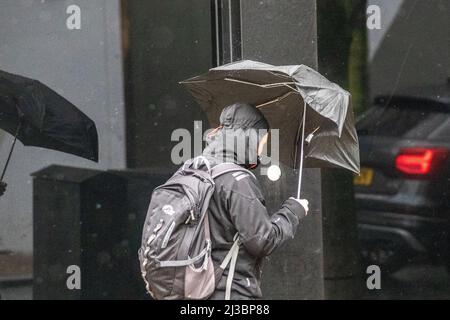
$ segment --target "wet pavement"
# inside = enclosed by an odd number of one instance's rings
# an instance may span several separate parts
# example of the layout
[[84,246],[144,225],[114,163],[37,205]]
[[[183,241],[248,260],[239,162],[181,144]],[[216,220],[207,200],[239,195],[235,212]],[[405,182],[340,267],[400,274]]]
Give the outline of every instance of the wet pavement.
[[[445,267],[436,266],[424,264],[419,264],[413,266],[407,267],[399,271],[392,275],[382,275],[381,280],[381,289],[368,291],[363,299],[373,299],[380,300],[399,299],[404,300],[431,299],[446,300],[450,299],[450,277],[445,268]],[[4,284],[0,283],[0,293],[3,300],[27,300],[32,299],[32,284],[29,282],[19,282],[15,284]]]

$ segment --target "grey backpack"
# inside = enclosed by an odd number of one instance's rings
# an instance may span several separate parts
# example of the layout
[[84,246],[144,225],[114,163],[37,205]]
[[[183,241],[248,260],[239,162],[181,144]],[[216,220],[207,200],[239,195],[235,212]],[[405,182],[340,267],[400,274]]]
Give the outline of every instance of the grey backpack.
[[155,299],[207,299],[213,292],[225,269],[230,265],[227,280],[225,299],[230,299],[231,286],[239,248],[239,238],[235,236],[234,243],[221,265],[215,271],[211,257],[211,241],[208,215],[207,211],[210,199],[214,192],[214,179],[221,175],[231,172],[244,171],[253,174],[233,163],[223,163],[212,168],[206,158],[198,157],[188,161],[164,184],[156,188],[152,194],[143,231],[141,247],[139,251],[139,256],[141,271],[148,293]]

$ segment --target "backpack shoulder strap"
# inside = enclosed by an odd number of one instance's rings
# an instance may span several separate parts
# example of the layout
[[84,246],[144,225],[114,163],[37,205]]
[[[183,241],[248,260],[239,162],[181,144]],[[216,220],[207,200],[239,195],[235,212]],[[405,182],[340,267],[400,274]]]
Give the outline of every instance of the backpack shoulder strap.
[[235,268],[237,261],[239,250],[240,245],[241,245],[238,232],[236,233],[234,237],[234,242],[232,246],[223,260],[220,266],[221,269],[224,270],[229,266],[229,269],[227,278],[226,283],[225,300],[230,300],[231,296],[231,289],[235,271]]
[[228,162],[224,162],[226,163],[221,163],[217,165],[212,168],[212,173],[211,175],[213,179],[214,179],[222,175],[233,172],[245,172],[249,174],[256,179],[255,175],[253,173],[246,169],[234,163]]

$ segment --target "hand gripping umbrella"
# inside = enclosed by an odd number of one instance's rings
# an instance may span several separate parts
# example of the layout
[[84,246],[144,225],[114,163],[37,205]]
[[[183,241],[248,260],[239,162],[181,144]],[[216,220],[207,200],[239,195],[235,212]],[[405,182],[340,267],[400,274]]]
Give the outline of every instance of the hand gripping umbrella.
[[38,81],[5,72],[0,70],[0,128],[8,132],[15,137],[0,179],[2,182],[17,139],[21,141],[25,146],[36,146],[56,150],[75,155],[98,162],[98,138],[95,123],[66,99]]
[[312,69],[304,65],[277,66],[246,60],[214,68],[207,73],[181,82],[189,91],[198,102],[207,115],[212,126],[217,125],[220,113],[224,107],[237,102],[245,102],[253,105],[262,111],[269,122],[271,129],[279,129],[280,141],[285,144],[280,146],[280,161],[293,168],[299,168],[299,177],[297,198],[300,198],[303,167],[328,167],[343,168],[359,174],[360,169],[358,140],[354,124],[354,120],[350,94]]

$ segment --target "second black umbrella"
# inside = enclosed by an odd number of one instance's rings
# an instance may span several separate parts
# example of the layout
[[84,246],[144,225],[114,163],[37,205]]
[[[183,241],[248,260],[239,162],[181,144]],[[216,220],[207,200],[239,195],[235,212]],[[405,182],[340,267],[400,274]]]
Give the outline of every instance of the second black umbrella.
[[5,72],[0,70],[0,128],[8,132],[15,137],[7,163],[8,164],[16,139],[20,140],[25,146],[35,146],[59,151],[79,156],[97,162],[98,158],[98,137],[95,123],[87,116],[70,102],[48,87],[36,80]]

